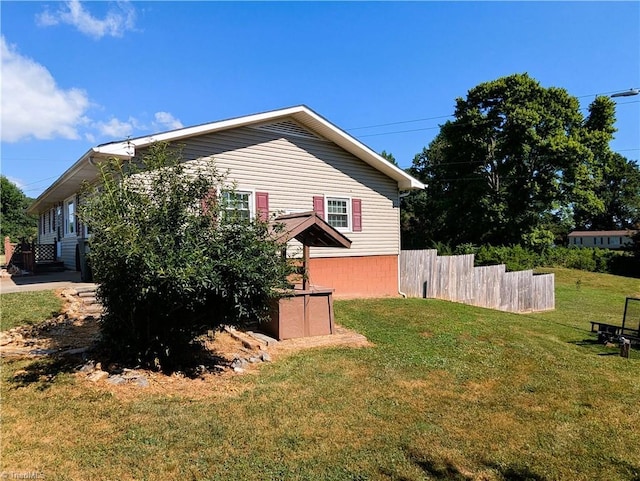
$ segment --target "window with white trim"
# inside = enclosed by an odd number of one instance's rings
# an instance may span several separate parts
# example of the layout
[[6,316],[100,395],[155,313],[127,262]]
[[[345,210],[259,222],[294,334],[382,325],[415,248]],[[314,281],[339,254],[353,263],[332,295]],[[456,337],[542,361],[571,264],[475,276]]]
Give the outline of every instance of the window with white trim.
[[232,219],[243,220],[250,220],[253,216],[253,211],[252,192],[248,191],[222,191],[222,199],[226,216],[231,216]]
[[75,200],[69,200],[65,202],[65,235],[72,235],[76,233],[76,228],[75,205]]
[[326,197],[326,203],[327,223],[338,230],[347,230],[350,228],[349,213],[349,198]]

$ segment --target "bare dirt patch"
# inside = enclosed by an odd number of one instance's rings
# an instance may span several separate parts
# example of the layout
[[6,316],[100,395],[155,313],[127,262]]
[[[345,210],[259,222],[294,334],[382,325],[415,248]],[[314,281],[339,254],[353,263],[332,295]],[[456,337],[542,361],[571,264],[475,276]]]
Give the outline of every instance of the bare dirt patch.
[[[106,389],[123,397],[135,396],[141,387],[147,392],[169,395],[173,393],[197,398],[214,395],[232,395],[243,391],[242,384],[233,381],[238,375],[257,374],[261,366],[306,349],[333,347],[338,346],[363,347],[372,345],[364,336],[338,325],[333,335],[276,341],[254,333],[228,328],[205,335],[198,339],[206,356],[213,361],[207,365],[197,366],[195,371],[187,373],[177,372],[169,375],[141,368],[129,369],[113,364],[105,365],[94,356],[96,344],[100,337],[99,314],[94,303],[87,302],[87,293],[79,293],[72,289],[62,289],[55,293],[65,301],[61,313],[56,317],[31,326],[22,326],[0,334],[0,357],[7,359],[35,359],[37,364],[43,361],[54,359],[76,367],[66,369],[80,381],[100,390]],[[14,374],[15,381],[53,379],[56,374],[31,373],[22,369]]]

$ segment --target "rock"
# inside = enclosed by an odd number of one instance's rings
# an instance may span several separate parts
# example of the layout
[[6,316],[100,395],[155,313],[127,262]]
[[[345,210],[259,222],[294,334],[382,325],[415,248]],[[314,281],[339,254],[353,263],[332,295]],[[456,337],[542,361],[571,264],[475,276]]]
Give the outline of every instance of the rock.
[[260,355],[261,360],[264,362],[271,362],[272,360],[271,356],[266,352],[261,352]]
[[144,376],[140,375],[141,376],[136,377],[131,380],[133,384],[139,387],[148,387],[149,383],[148,379]]
[[85,364],[78,370],[81,372],[90,373],[95,371],[95,363],[92,361],[90,361]]
[[96,382],[109,377],[109,373],[101,370],[97,370],[88,375],[88,379],[93,382]]
[[261,362],[261,358],[259,357],[253,356],[249,358],[248,357],[248,362],[251,363],[256,363]]
[[110,376],[107,380],[108,383],[114,385],[121,385],[127,383],[127,381],[124,377],[117,375],[113,376]]
[[231,364],[231,366],[235,371],[235,368],[245,368],[248,363],[246,359],[242,358],[237,358],[233,360]]
[[235,367],[233,368],[234,372],[239,373],[241,373],[245,372],[245,369],[241,367]]

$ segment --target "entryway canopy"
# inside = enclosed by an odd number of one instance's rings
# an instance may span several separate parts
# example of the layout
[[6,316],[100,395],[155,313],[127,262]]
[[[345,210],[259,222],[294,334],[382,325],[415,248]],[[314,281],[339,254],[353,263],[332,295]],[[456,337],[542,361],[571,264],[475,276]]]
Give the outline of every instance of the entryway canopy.
[[294,238],[300,242],[303,246],[314,247],[329,247],[350,248],[352,242],[348,238],[334,228],[312,211],[296,213],[279,216],[273,221],[275,238],[281,242],[286,242]]

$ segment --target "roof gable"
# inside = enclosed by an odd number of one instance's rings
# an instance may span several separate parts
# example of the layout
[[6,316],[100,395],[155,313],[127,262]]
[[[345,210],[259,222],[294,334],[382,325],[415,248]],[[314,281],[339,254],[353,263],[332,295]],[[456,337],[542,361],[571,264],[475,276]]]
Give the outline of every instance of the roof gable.
[[83,180],[97,175],[97,170],[93,164],[94,158],[118,157],[130,158],[136,155],[136,151],[157,142],[174,142],[198,136],[246,126],[259,129],[286,132],[287,134],[326,140],[332,142],[395,181],[400,190],[423,189],[424,184],[389,162],[378,154],[304,105],[239,117],[160,133],[152,135],[98,145],[87,152],[52,184],[30,207],[30,212],[37,212],[43,204],[58,202],[78,191]]

